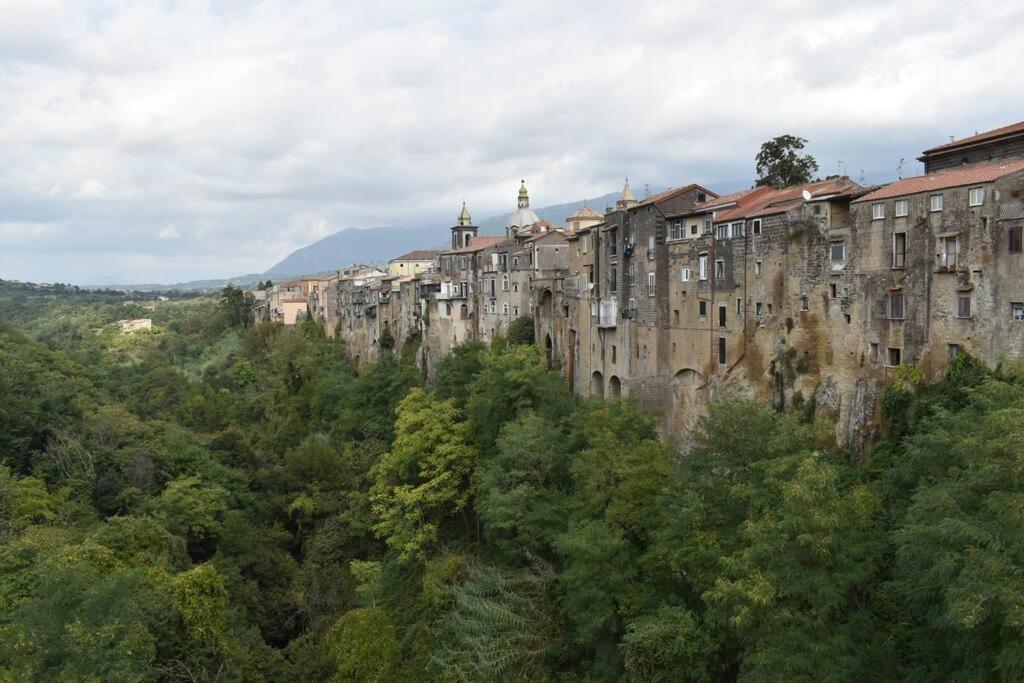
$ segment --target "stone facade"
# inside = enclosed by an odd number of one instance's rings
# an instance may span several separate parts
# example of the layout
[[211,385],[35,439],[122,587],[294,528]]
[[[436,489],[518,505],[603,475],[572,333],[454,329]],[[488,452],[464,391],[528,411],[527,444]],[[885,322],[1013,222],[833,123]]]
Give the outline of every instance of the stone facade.
[[869,189],[840,176],[784,189],[759,187],[723,196],[694,183],[637,201],[627,184],[618,203],[601,217],[588,209],[567,217],[568,231],[541,221],[520,226],[529,204],[522,185],[514,220],[505,237],[479,237],[465,207],[452,231],[451,244],[425,271],[398,277],[367,268],[352,268],[315,284],[309,310],[346,344],[356,364],[378,357],[381,331],[387,326],[399,349],[412,337],[421,339],[418,361],[425,376],[432,379],[437,361],[458,344],[503,336],[517,315],[532,315],[537,341],[577,394],[629,399],[661,413],[664,432],[678,435],[682,442],[711,400],[728,395],[769,401],[780,409],[800,405],[837,419],[836,439],[858,459],[877,435],[880,396],[900,366],[916,365],[928,379],[939,378],[954,355],[965,350],[992,366],[1024,354],[1024,154],[1013,158],[1017,138],[1011,136],[994,152],[1002,161],[971,163]]

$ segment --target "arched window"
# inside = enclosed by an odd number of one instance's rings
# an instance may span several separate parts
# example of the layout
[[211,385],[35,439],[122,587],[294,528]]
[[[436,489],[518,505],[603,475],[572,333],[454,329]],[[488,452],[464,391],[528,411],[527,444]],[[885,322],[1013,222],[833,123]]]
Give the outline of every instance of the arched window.
[[502,290],[506,292],[509,288],[509,276],[507,273],[502,275]]
[[508,315],[509,311],[509,306],[506,302],[502,306],[502,314],[504,315]]

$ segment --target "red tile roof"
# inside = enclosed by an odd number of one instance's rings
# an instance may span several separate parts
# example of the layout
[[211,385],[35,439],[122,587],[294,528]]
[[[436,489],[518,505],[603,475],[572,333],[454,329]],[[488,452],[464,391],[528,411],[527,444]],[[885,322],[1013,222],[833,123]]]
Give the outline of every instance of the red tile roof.
[[950,188],[990,182],[1014,172],[1024,170],[1024,159],[975,165],[941,171],[926,175],[902,179],[884,186],[856,200],[856,202],[865,202]]
[[472,238],[469,246],[441,252],[444,255],[470,253],[482,250],[486,248],[497,244],[507,239],[506,237],[496,236],[478,236]]
[[929,155],[941,152],[952,150],[962,146],[993,140],[1001,137],[1024,133],[1024,121],[971,136],[925,150],[924,155]]
[[637,206],[644,206],[668,200],[676,196],[695,189],[702,191],[709,197],[717,197],[717,194],[697,184],[692,183],[683,187],[671,189],[650,196],[639,202]]
[[[803,191],[809,192],[813,201],[836,196],[844,197],[853,196],[861,187],[846,178],[833,178],[827,180],[814,182],[775,190],[771,188],[757,188],[738,199],[734,208],[730,208],[716,214],[715,223],[746,218],[752,218],[784,213],[804,203]],[[713,204],[709,202],[705,205],[708,210],[720,202]]]
[[436,259],[440,252],[437,250],[414,250],[392,259],[391,262],[402,261],[419,261],[432,260]]

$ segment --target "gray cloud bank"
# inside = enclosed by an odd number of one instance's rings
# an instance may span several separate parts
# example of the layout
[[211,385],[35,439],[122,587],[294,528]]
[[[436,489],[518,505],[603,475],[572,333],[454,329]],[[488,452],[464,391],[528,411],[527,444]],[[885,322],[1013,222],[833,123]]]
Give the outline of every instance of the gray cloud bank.
[[1023,3],[906,2],[843,3],[794,0],[755,6],[748,2],[502,3],[173,2],[0,2],[0,268],[0,277],[79,282],[174,281],[261,271],[295,248],[352,225],[448,226],[464,195],[477,218],[511,209],[520,176],[526,176],[535,204],[552,204],[611,191],[629,174],[636,188],[650,182],[652,191],[694,180],[727,191],[753,180],[753,157],[763,139],[786,132],[808,137],[825,174],[841,168],[874,182],[891,179],[902,156],[910,173],[919,167],[914,158],[924,147],[1024,118],[1024,44],[1010,27],[1024,25]]

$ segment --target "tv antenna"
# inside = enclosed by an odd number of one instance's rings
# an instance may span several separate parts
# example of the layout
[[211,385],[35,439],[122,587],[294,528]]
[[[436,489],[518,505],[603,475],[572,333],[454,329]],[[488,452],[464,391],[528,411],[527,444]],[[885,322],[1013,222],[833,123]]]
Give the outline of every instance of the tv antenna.
[[904,158],[900,158],[898,165],[898,178],[902,180],[902,171],[905,160]]

